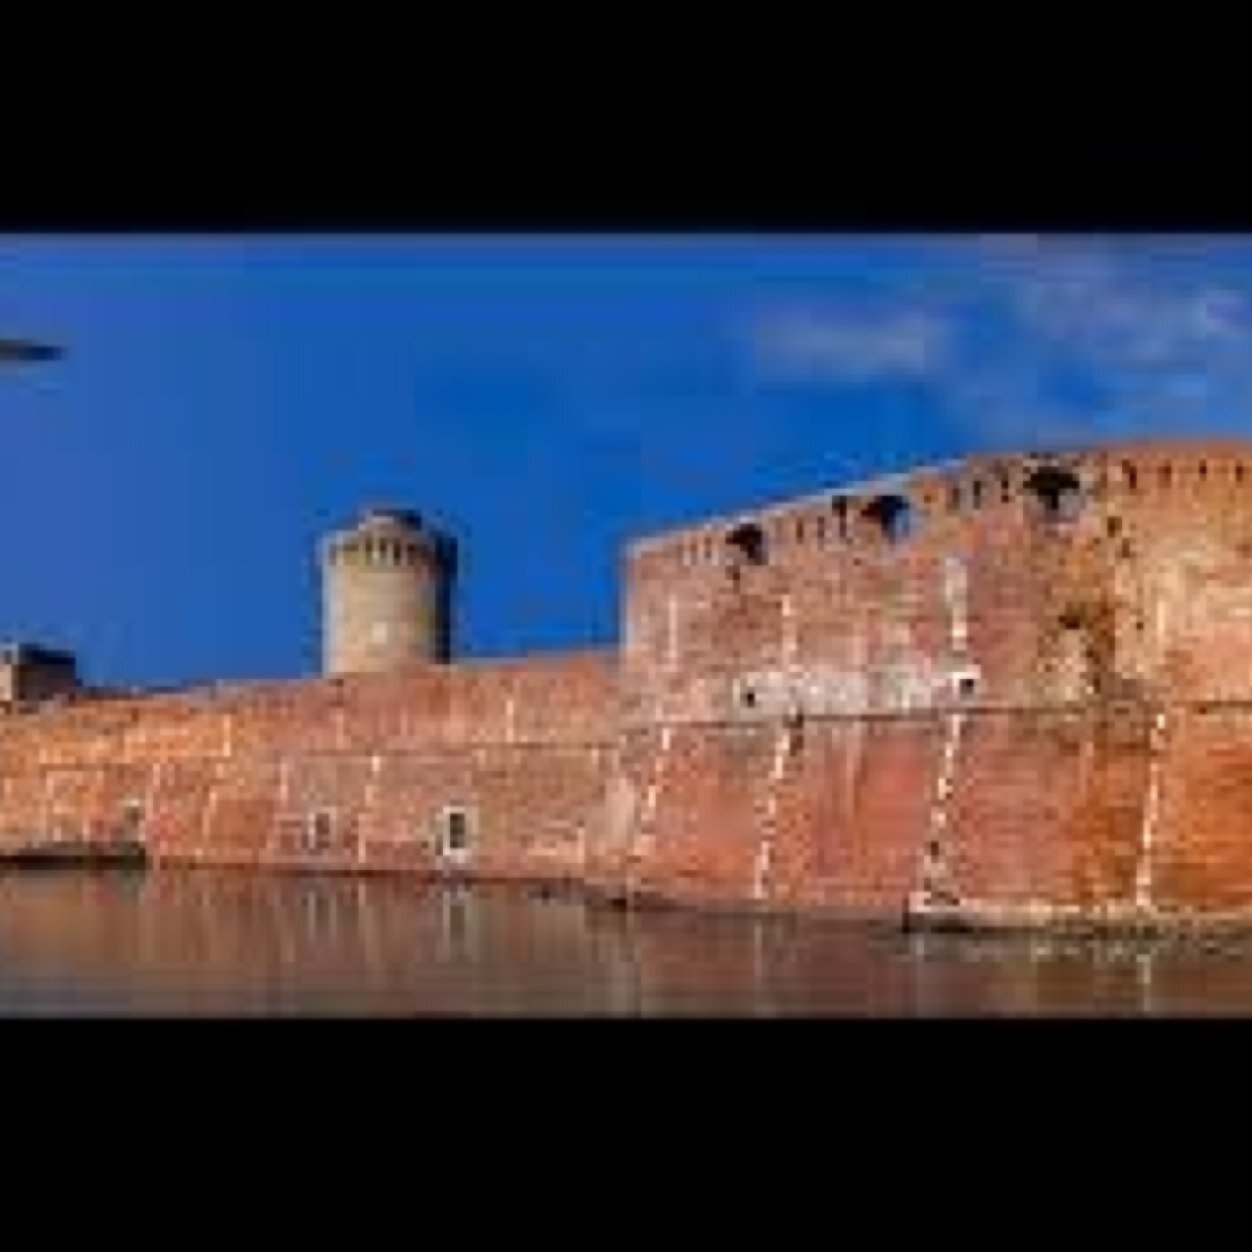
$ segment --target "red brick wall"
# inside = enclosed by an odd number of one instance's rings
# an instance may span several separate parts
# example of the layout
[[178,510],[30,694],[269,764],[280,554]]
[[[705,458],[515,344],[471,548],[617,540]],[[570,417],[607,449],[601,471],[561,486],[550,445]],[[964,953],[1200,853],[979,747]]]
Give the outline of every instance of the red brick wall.
[[[603,805],[614,720],[615,670],[612,655],[585,653],[451,667],[420,667],[404,674],[215,688],[139,699],[111,699],[6,718],[0,725],[0,837],[10,846],[52,836],[106,840],[121,833],[124,804],[136,800],[144,806],[144,835],[157,859],[225,864],[314,865],[339,869],[436,868],[435,822],[442,805],[463,805],[474,820],[472,872],[483,877],[567,878],[579,871]],[[309,846],[310,815],[319,810],[329,816],[317,848]]]
[[[982,458],[749,512],[636,543],[626,552],[622,711],[629,727],[674,723],[672,763],[634,878],[687,892],[895,911],[918,882],[920,851],[934,840],[960,897],[992,907],[1044,905],[1100,910],[1139,903],[1194,908],[1239,903],[1252,893],[1252,876],[1238,860],[1244,731],[1200,729],[1190,720],[1155,767],[1149,745],[1154,710],[1202,698],[1252,701],[1252,444],[1231,442],[1131,444],[1052,458]],[[1044,462],[1066,467],[1080,483],[1082,505],[1073,517],[1049,519],[1027,481]],[[656,772],[639,743],[628,748],[615,806],[620,813],[643,806]],[[914,528],[896,540],[862,510],[866,502],[887,494],[907,497],[914,507]],[[762,564],[741,558],[726,537],[744,523],[760,526],[767,550]],[[788,712],[801,714],[801,741],[776,768],[770,749]],[[955,744],[948,744],[956,709],[966,710]],[[958,695],[962,673],[977,678],[974,691]],[[1188,826],[1188,811],[1207,806],[1208,814]]]
[[1161,754],[1159,807],[1152,852],[1152,897],[1161,907],[1185,910],[1252,908],[1252,843],[1249,820],[1252,810],[1252,706],[1245,703],[1170,710]]
[[[732,710],[734,682],[753,682],[774,705],[792,699],[815,711],[895,711],[934,706],[951,693],[951,673],[970,666],[980,674],[979,698],[996,704],[1038,705],[1131,690],[1190,698],[1198,694],[1252,696],[1252,443],[1140,443],[1053,459],[1081,480],[1084,502],[1073,520],[1047,523],[1026,483],[1041,459],[983,458],[746,513],[638,542],[625,555],[623,686],[628,711],[635,718],[722,715]],[[894,543],[860,512],[866,502],[886,493],[909,497],[916,511],[914,532]],[[767,561],[730,575],[726,535],[744,521],[758,524],[766,535]],[[845,535],[835,504],[850,501]]]
[[[435,829],[444,805],[473,814],[473,874],[491,878],[559,878],[674,898],[897,915],[922,884],[940,881],[970,909],[1252,909],[1252,864],[1244,831],[1252,793],[1252,447],[1243,444],[1143,444],[1060,458],[1082,480],[1084,507],[1073,520],[1046,523],[1026,484],[1032,458],[983,459],[852,488],[846,529],[827,495],[633,544],[626,554],[622,653],[584,652],[301,682],[236,685],[142,698],[100,699],[0,719],[0,841],[52,834],[110,838],[129,799],[145,805],[145,836],[159,859],[436,872]],[[882,493],[907,495],[918,509],[914,531],[894,541],[861,508]],[[729,526],[749,519],[764,528],[765,562],[724,562]],[[310,848],[310,814],[326,814],[321,848]],[[956,688],[961,673],[978,679],[971,693]]]

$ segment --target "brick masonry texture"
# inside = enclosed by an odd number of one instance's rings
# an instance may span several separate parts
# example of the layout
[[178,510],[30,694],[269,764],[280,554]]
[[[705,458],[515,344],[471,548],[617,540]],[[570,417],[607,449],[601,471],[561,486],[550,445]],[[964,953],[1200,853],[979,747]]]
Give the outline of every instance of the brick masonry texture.
[[52,838],[112,840],[135,821],[155,860],[572,883],[619,895],[737,906],[1033,924],[1076,918],[1252,916],[1252,495],[1252,443],[1162,441],[971,460],[883,478],[641,540],[625,550],[621,649],[450,664],[408,661],[393,671],[124,697],[98,694],[0,717],[0,845]]

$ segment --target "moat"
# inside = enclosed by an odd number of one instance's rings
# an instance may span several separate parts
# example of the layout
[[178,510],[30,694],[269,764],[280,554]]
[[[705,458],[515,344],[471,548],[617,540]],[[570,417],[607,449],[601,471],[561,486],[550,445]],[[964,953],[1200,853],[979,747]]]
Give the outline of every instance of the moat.
[[108,870],[34,869],[0,873],[0,1016],[169,1015],[704,1017],[1155,1016],[1252,1015],[1252,941],[1168,942],[909,935],[886,928],[787,918],[757,918],[648,909],[624,911],[572,896],[541,896],[518,889],[422,885],[405,878],[249,873],[203,869]]

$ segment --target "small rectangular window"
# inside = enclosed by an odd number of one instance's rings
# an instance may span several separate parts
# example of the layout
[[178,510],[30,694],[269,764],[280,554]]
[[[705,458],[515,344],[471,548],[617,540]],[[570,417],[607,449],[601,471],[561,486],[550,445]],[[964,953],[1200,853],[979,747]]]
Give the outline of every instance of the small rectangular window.
[[443,858],[454,861],[462,861],[468,858],[472,852],[473,834],[473,825],[470,812],[465,808],[457,806],[448,806],[441,811],[438,821],[437,844],[439,853]]
[[468,845],[468,832],[466,815],[461,811],[452,811],[447,816],[446,839],[446,846],[449,852],[463,852]]
[[970,700],[978,693],[979,685],[979,674],[972,670],[962,670],[953,674],[952,678],[955,695],[962,700]]
[[313,852],[326,850],[330,844],[333,831],[333,815],[330,810],[316,810],[309,814],[306,827],[306,850]]

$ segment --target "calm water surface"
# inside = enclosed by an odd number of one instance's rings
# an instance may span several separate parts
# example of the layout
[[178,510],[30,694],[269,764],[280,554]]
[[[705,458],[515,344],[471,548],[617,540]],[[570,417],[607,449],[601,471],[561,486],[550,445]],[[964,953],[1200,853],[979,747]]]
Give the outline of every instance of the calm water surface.
[[406,880],[255,874],[206,870],[90,873],[61,870],[0,873],[0,1015],[333,1015],[616,1016],[1252,1015],[1252,944],[999,940],[905,934],[826,922],[697,915],[671,911],[625,912],[567,897],[544,898],[518,890],[437,887]]

